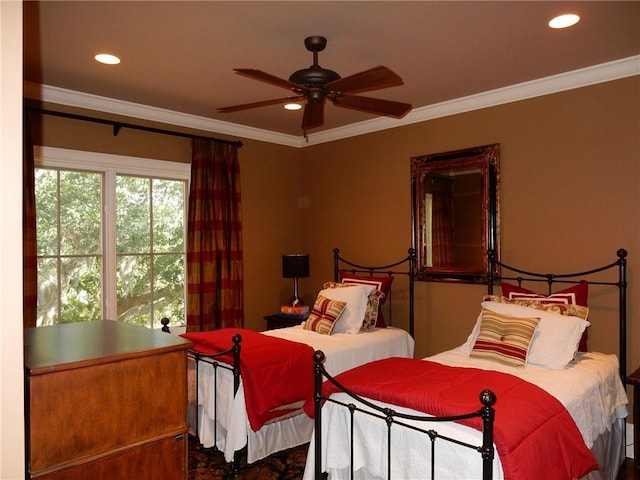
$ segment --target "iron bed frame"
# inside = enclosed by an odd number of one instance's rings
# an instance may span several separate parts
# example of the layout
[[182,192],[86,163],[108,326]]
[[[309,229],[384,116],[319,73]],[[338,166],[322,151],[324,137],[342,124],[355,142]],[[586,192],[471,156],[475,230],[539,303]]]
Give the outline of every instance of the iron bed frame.
[[[415,252],[412,248],[408,250],[408,256],[397,262],[380,266],[364,266],[349,261],[340,256],[339,249],[334,247],[333,253],[334,275],[334,281],[339,283],[340,271],[354,274],[365,273],[372,277],[384,275],[406,275],[409,280],[409,333],[413,338],[414,314],[414,308],[413,304],[414,292],[415,264]],[[198,403],[199,381],[199,363],[204,362],[212,365],[214,372],[214,389],[217,385],[218,375],[218,368],[233,372],[234,397],[239,389],[241,375],[240,362],[242,335],[236,334],[232,337],[233,346],[228,350],[213,354],[206,354],[193,349],[188,350],[188,357],[195,362],[195,415],[196,419],[195,436],[199,439],[199,408]],[[217,391],[214,391],[214,439],[217,438]],[[235,477],[239,475],[239,457],[240,451],[235,451],[232,467]],[[233,360],[232,364],[224,363],[218,359],[227,354],[232,354]],[[389,325],[392,325],[391,288],[388,295],[389,309]],[[397,267],[406,263],[406,270],[398,270]],[[169,331],[168,326],[164,323],[163,331]],[[213,449],[217,448],[214,441]]]
[[[524,282],[543,283],[547,284],[547,294],[552,294],[553,284],[565,284],[576,285],[584,281],[584,277],[608,271],[617,269],[617,279],[608,281],[600,280],[586,281],[591,285],[599,285],[617,287],[619,304],[618,313],[618,319],[619,337],[618,348],[620,368],[620,374],[623,384],[627,383],[627,287],[627,251],[621,248],[616,251],[617,259],[613,262],[598,268],[572,273],[561,274],[541,273],[536,273],[513,267],[498,260],[496,252],[492,250],[488,250],[488,294],[493,294],[494,285],[503,280],[516,281],[520,287]],[[502,275],[501,270],[508,270],[514,274]]]
[[[392,456],[391,445],[392,427],[395,425],[425,434],[429,437],[431,450],[431,478],[434,479],[435,471],[434,455],[436,444],[438,439],[477,451],[482,456],[482,480],[491,480],[493,473],[493,461],[495,453],[493,443],[493,424],[495,417],[495,411],[493,407],[496,401],[496,396],[492,391],[487,389],[480,392],[479,399],[482,406],[479,410],[453,416],[429,417],[431,416],[405,414],[389,408],[383,408],[350,391],[325,371],[323,363],[325,358],[323,351],[316,351],[314,355],[315,366],[314,371],[314,453],[315,457],[314,472],[314,480],[323,480],[328,479],[328,474],[322,471],[322,406],[326,401],[348,409],[350,414],[350,423],[349,427],[351,478],[353,478],[354,452],[354,414],[359,412],[385,421],[387,442],[387,479],[391,479]],[[478,417],[482,419],[482,429],[483,439],[481,445],[473,445],[439,433],[433,429],[421,428],[404,422],[407,420],[428,423],[451,422],[473,418]],[[372,409],[365,410],[352,403],[345,403],[323,395],[322,386],[324,379],[333,384],[343,393]]]
[[[399,261],[387,265],[377,266],[367,266],[356,264],[341,257],[339,248],[334,248],[333,252],[334,274],[334,281],[339,283],[340,272],[347,272],[353,274],[366,274],[370,277],[382,276],[405,275],[408,277],[409,315],[409,335],[414,338],[414,285],[416,269],[416,254],[413,248],[408,249],[408,255]],[[393,313],[391,308],[392,302],[392,293],[393,289],[391,288],[388,295],[389,308],[388,310],[389,325],[393,326]],[[398,270],[397,267],[406,263],[407,265],[407,270]]]
[[[195,369],[195,393],[194,398],[196,423],[195,428],[195,437],[199,440],[199,364],[202,362],[209,364],[213,367],[214,375],[214,391],[213,395],[214,399],[214,419],[217,420],[217,402],[218,368],[232,372],[233,376],[233,391],[234,397],[237,393],[239,388],[241,375],[240,366],[240,357],[242,336],[236,333],[232,338],[233,345],[230,349],[216,353],[208,354],[200,352],[194,349],[189,349],[186,356],[194,361]],[[235,477],[239,472],[239,457],[240,451],[235,451],[232,463],[232,467]],[[230,364],[219,360],[222,356],[232,354],[233,362]],[[214,420],[214,433],[213,432],[214,444],[213,449],[217,449],[215,442],[217,438],[217,433],[218,423]]]
[[[434,459],[435,439],[440,438],[476,450],[481,454],[483,466],[482,479],[487,480],[492,478],[492,464],[494,455],[493,438],[493,425],[495,396],[489,389],[480,393],[480,400],[483,406],[475,412],[461,414],[456,417],[435,417],[406,415],[389,408],[382,408],[350,391],[327,373],[323,366],[324,354],[318,350],[314,355],[315,364],[314,379],[314,450],[315,462],[313,475],[315,480],[324,480],[328,478],[328,473],[322,471],[322,405],[327,401],[350,410],[350,426],[351,478],[353,478],[353,416],[356,411],[385,420],[387,427],[387,480],[391,480],[391,463],[392,457],[390,437],[392,424],[426,434],[431,442],[431,478],[434,479],[435,470]],[[626,272],[627,252],[624,248],[616,252],[617,260],[604,266],[574,273],[562,274],[541,274],[513,267],[498,260],[496,250],[488,250],[487,290],[489,295],[493,294],[494,286],[503,280],[516,281],[520,287],[525,282],[546,282],[550,295],[554,284],[580,284],[586,276],[617,270],[617,280],[590,280],[588,284],[618,287],[619,315],[618,319],[619,335],[619,370],[623,385],[627,384],[626,294],[627,284]],[[482,445],[472,445],[447,437],[440,436],[437,431],[417,428],[402,421],[407,420],[430,422],[445,422],[470,418],[479,415],[483,420],[483,438]],[[353,403],[344,403],[323,395],[322,384],[324,379],[334,384],[343,393],[367,406],[372,411],[360,409]],[[502,270],[514,273],[502,275]]]

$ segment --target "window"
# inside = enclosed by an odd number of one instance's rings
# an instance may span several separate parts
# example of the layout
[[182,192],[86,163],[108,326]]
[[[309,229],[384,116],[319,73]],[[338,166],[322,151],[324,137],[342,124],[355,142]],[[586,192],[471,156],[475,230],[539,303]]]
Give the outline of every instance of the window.
[[424,206],[424,221],[425,225],[424,232],[424,237],[423,241],[425,250],[424,254],[425,264],[428,268],[433,266],[433,250],[432,252],[433,244],[433,194],[429,193],[425,193]]
[[42,147],[36,149],[36,199],[38,266],[38,326],[109,318],[158,329],[162,317],[168,317],[173,325],[185,324],[186,203],[190,165],[178,163]]

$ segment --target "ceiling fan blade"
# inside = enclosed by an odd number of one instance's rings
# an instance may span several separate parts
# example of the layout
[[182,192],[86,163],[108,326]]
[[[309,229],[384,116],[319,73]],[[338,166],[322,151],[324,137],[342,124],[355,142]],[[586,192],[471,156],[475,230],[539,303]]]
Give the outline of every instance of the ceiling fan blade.
[[330,96],[331,101],[337,106],[361,111],[374,114],[400,118],[407,114],[413,108],[410,104],[380,99],[376,98],[351,95]]
[[302,92],[305,90],[304,86],[293,83],[286,80],[256,69],[233,69],[237,74],[256,80],[271,84],[272,85],[283,88],[298,92]]
[[302,127],[303,131],[305,131],[322,126],[324,123],[324,101],[320,102],[307,102],[304,112],[303,116]]
[[249,109],[272,105],[289,102],[294,102],[302,100],[305,97],[301,96],[291,96],[289,97],[281,98],[257,102],[226,107],[218,108],[217,111],[219,113],[229,113]]
[[379,66],[374,68],[352,75],[331,82],[326,85],[326,91],[338,93],[356,93],[403,85],[403,79],[388,68],[383,66]]

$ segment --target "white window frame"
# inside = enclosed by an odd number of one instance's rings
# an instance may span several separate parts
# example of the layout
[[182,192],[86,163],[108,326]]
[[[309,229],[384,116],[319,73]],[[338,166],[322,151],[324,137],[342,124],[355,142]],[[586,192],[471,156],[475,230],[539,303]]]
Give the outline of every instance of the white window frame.
[[[103,199],[104,208],[103,237],[103,293],[113,293],[109,295],[103,294],[103,318],[117,319],[116,278],[116,270],[108,271],[106,265],[116,265],[115,178],[116,174],[129,175],[175,180],[186,180],[187,184],[186,190],[188,195],[191,169],[190,163],[185,163],[154,159],[75,150],[44,146],[34,146],[34,162],[36,168],[57,168],[100,173],[104,175],[105,185],[114,185],[112,189],[104,188]],[[185,197],[184,221],[185,229],[185,236],[184,243],[186,247],[188,198]],[[187,284],[185,275],[184,295],[186,308]]]

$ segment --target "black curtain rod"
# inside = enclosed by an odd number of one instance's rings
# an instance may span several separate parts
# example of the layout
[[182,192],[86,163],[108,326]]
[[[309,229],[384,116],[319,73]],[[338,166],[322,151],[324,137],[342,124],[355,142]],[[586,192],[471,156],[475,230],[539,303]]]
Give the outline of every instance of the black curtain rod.
[[204,136],[178,132],[157,128],[138,125],[122,122],[97,118],[93,117],[38,108],[28,107],[28,111],[34,111],[43,114],[102,124],[111,125],[113,128],[113,135],[117,136],[122,127],[154,133],[176,136],[185,138],[209,140],[226,144],[233,145],[239,148],[243,146],[242,141],[233,141]]

